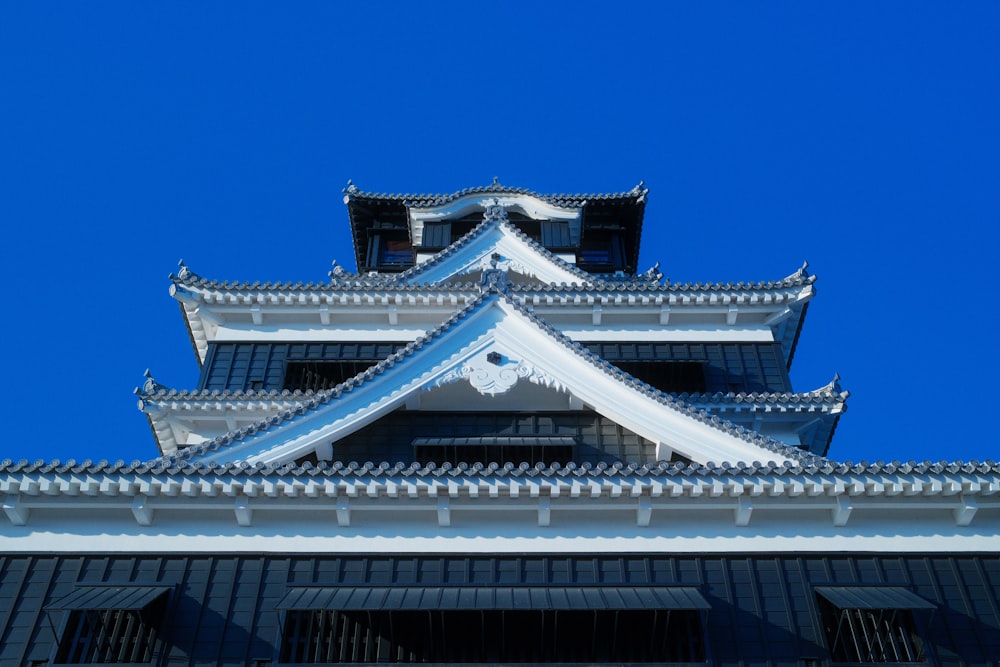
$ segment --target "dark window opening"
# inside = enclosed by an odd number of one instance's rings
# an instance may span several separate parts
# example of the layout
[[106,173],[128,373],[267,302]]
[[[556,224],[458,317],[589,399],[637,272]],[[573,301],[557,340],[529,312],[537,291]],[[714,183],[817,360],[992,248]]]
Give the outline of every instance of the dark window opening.
[[523,233],[537,243],[542,243],[542,234],[540,221],[532,219],[521,213],[513,211],[508,211],[508,221]]
[[910,609],[840,608],[820,596],[819,603],[823,626],[833,663],[902,663],[923,662],[925,658],[923,642],[916,631],[912,613]]
[[700,393],[705,392],[707,388],[704,370],[705,366],[704,362],[696,361],[612,361],[614,365],[638,379],[664,392],[671,393]]
[[578,252],[577,263],[581,269],[594,273],[610,273],[621,270],[627,270],[624,246],[621,235],[616,232],[612,232],[601,230],[593,230],[582,241]]
[[58,645],[55,662],[68,664],[129,663],[145,663],[153,660],[158,627],[165,607],[166,595],[161,595],[158,599],[142,609],[81,609],[70,611],[66,626]]
[[331,388],[357,375],[378,362],[374,361],[326,361],[320,362],[288,361],[285,375],[284,389],[292,391],[296,390],[305,391],[318,391]]
[[413,442],[415,460],[424,465],[431,463],[440,465],[446,462],[453,464],[464,463],[500,463],[522,463],[550,465],[554,463],[564,464],[574,460],[575,441],[570,437],[557,437],[492,437],[440,438],[417,438]]
[[704,662],[706,658],[701,616],[697,610],[552,610],[385,610],[364,611],[290,610],[286,612],[280,649],[280,663],[392,663],[575,662],[602,663],[617,662],[650,663]]
[[369,238],[366,269],[391,272],[397,272],[413,266],[413,250],[406,230],[389,230],[378,232],[373,232]]

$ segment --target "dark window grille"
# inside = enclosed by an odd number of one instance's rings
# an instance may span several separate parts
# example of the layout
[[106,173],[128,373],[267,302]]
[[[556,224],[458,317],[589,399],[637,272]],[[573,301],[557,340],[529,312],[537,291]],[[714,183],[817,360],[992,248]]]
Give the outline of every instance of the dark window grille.
[[154,604],[142,610],[128,609],[96,609],[71,611],[57,650],[56,662],[70,664],[125,663],[143,663],[152,661],[162,606]]
[[393,230],[372,233],[369,239],[366,261],[366,269],[393,272],[403,271],[413,265],[413,250],[406,230]]
[[594,230],[581,243],[577,258],[577,264],[581,269],[594,273],[609,273],[621,270],[626,270],[625,253],[621,236],[617,233],[600,230]]
[[679,663],[704,662],[706,658],[701,613],[695,610],[642,610],[374,610],[370,611],[290,610],[286,612],[280,648],[281,663],[480,663],[487,662],[524,663],[588,662]]
[[664,392],[673,393],[701,393],[707,391],[707,386],[705,378],[705,363],[698,361],[612,361],[614,365],[638,379]]
[[925,658],[923,642],[916,631],[912,611],[908,609],[883,609],[839,608],[820,596],[820,607],[824,628],[833,663],[906,663],[923,662]]
[[374,361],[325,361],[317,362],[295,361],[288,361],[285,374],[284,389],[306,391],[318,391],[331,388],[357,375],[378,362]]
[[534,465],[540,463],[547,465],[558,463],[564,464],[574,460],[574,451],[575,443],[572,437],[562,437],[528,436],[526,437],[473,437],[451,438],[417,438],[413,442],[415,460],[423,464],[432,463],[439,465],[446,462],[454,464],[463,463],[509,463],[519,464],[524,462]]

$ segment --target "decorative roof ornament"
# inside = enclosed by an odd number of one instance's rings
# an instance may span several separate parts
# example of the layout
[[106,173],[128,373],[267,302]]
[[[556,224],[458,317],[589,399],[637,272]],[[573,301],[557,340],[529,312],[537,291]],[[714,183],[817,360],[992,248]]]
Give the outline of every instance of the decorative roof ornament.
[[146,369],[144,373],[145,380],[141,389],[136,388],[135,393],[140,394],[149,395],[166,388],[159,383],[155,381],[149,369]]
[[343,192],[350,194],[354,194],[360,192],[359,188],[355,185],[351,179],[348,179],[347,186]]
[[509,294],[511,284],[505,269],[495,269],[497,260],[495,257],[491,257],[491,265],[495,268],[484,269],[482,275],[479,286],[482,293],[489,293],[493,292],[501,294]]
[[342,279],[348,275],[348,273],[344,267],[340,266],[336,260],[333,260],[332,265],[333,268],[331,270],[328,274],[332,280],[337,280]]
[[437,381],[436,386],[441,386],[463,380],[468,382],[481,395],[492,397],[505,394],[509,391],[522,379],[538,384],[549,378],[526,362],[514,362],[504,363],[503,356],[494,351],[482,358],[474,359],[457,369],[448,372]]
[[185,264],[183,258],[177,263],[180,268],[178,272],[178,279],[185,280],[191,276],[191,272],[189,268]]
[[484,221],[499,221],[504,222],[508,221],[508,215],[505,206],[499,202],[499,198],[493,197],[493,204],[487,205],[484,214]]
[[636,279],[642,282],[652,282],[659,283],[663,277],[663,273],[659,269],[660,263],[658,261],[646,271],[636,276]]

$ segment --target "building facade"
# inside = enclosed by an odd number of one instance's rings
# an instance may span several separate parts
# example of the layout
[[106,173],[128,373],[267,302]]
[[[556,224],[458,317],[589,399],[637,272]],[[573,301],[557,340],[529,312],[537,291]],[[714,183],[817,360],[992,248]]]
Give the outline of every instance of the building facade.
[[165,388],[150,375],[137,393],[161,455],[139,464],[3,462],[0,484],[7,524],[0,534],[0,665],[124,664],[253,666],[332,663],[798,665],[908,664],[997,665],[1000,654],[1000,470],[993,462],[848,464],[826,457],[847,397],[835,376],[827,386],[795,392],[787,375],[815,288],[806,266],[777,281],[732,284],[674,283],[638,265],[647,189],[592,195],[543,195],[495,183],[446,195],[384,195],[345,189],[358,272],[335,265],[324,283],[229,283],[203,278],[184,265],[170,281],[201,369],[197,388]]

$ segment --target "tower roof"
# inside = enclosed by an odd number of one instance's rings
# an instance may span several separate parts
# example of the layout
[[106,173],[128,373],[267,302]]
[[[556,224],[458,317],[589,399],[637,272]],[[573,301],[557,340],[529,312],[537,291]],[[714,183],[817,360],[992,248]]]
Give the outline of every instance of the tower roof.
[[809,454],[702,412],[633,378],[553,329],[510,296],[504,271],[488,269],[483,278],[483,294],[436,329],[352,379],[303,402],[300,406],[176,454],[184,460],[203,461],[243,460],[280,463],[311,454],[410,402],[424,392],[457,382],[468,382],[483,395],[505,394],[521,382],[539,385],[564,394],[653,442],[701,462],[772,460],[779,462],[812,459]]

